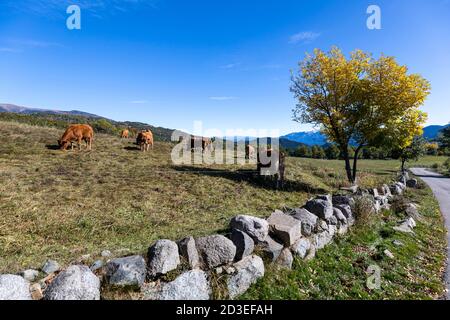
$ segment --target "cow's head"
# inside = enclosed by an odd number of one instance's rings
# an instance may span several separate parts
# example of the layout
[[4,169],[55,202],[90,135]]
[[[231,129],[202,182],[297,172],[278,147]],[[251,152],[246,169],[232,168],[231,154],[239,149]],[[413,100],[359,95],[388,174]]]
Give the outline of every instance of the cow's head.
[[58,140],[58,143],[61,150],[66,150],[69,144],[69,141],[62,140]]

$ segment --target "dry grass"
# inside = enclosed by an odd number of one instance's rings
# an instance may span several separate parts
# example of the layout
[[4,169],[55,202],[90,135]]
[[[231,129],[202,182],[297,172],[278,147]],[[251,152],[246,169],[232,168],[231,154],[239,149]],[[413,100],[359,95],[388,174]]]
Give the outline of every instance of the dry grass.
[[[254,166],[240,167],[236,165],[218,166],[177,167],[172,165],[170,155],[172,144],[157,141],[154,151],[144,154],[138,151],[131,140],[124,140],[108,135],[96,135],[93,152],[63,151],[55,150],[57,138],[62,134],[61,130],[0,121],[0,272],[16,272],[29,267],[40,267],[46,259],[51,258],[65,264],[78,260],[82,255],[91,254],[93,259],[103,250],[108,249],[119,255],[129,252],[145,252],[155,239],[167,238],[175,240],[188,235],[196,236],[225,232],[230,218],[242,213],[266,217],[276,208],[300,206],[315,193],[333,191],[338,187],[346,184],[341,161],[332,161],[288,158],[286,173],[286,188],[281,191],[276,191],[271,183],[254,177],[252,173]],[[391,179],[396,170],[397,162],[361,161],[361,183],[366,186]]]
[[[0,272],[13,272],[30,267],[39,267],[46,259],[51,258],[65,264],[75,260],[85,254],[97,254],[104,249],[115,250],[126,248],[135,252],[144,252],[153,241],[160,238],[176,239],[188,235],[199,236],[224,230],[232,216],[241,213],[265,216],[275,209],[285,206],[300,206],[318,187],[330,188],[308,173],[293,170],[286,191],[275,191],[271,184],[252,177],[248,170],[254,166],[245,167],[246,171],[236,166],[210,166],[193,168],[172,166],[170,159],[171,143],[157,143],[154,151],[146,154],[136,151],[132,140],[123,140],[109,135],[96,135],[93,152],[63,151],[55,150],[56,139],[63,133],[59,130],[6,122],[0,122],[0,249]],[[302,183],[295,182],[298,177]]]

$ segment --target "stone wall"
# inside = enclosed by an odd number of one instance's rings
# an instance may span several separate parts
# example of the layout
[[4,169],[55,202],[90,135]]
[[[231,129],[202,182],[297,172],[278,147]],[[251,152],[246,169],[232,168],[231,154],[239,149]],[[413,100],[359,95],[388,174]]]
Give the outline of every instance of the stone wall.
[[[225,292],[225,296],[234,299],[247,291],[249,287],[265,274],[265,265],[273,263],[282,268],[291,268],[295,257],[308,260],[314,258],[316,251],[323,248],[332,241],[335,236],[346,234],[355,222],[355,203],[365,201],[369,209],[375,213],[383,209],[388,209],[393,196],[402,194],[407,187],[416,187],[417,180],[409,178],[408,173],[403,173],[398,182],[375,189],[368,190],[357,188],[350,188],[342,194],[330,195],[322,195],[310,200],[302,207],[275,211],[267,219],[263,219],[246,215],[239,215],[231,219],[227,236],[221,235],[213,235],[199,238],[188,237],[176,242],[166,239],[157,241],[149,248],[146,256],[136,255],[110,259],[111,254],[108,250],[101,253],[103,260],[96,261],[90,266],[79,264],[70,266],[62,271],[55,261],[49,261],[39,270],[25,270],[19,275],[0,275],[0,299],[25,300],[96,300],[101,299],[104,290],[112,291],[121,288],[135,288],[143,299],[160,300],[205,300],[214,298],[214,290]],[[407,210],[408,219],[400,223],[396,230],[402,232],[413,232],[418,214],[416,206],[410,205]],[[211,279],[221,279],[219,288],[218,282]]]

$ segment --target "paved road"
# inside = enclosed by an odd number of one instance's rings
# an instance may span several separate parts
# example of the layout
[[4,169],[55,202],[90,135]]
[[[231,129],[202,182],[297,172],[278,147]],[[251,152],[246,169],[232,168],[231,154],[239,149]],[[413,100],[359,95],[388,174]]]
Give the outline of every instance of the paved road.
[[446,281],[447,289],[447,300],[450,300],[450,233],[450,178],[447,178],[441,175],[423,168],[413,168],[411,170],[413,174],[421,178],[425,183],[429,185],[438,201],[440,205],[441,211],[444,216],[447,229],[448,246],[447,263]]

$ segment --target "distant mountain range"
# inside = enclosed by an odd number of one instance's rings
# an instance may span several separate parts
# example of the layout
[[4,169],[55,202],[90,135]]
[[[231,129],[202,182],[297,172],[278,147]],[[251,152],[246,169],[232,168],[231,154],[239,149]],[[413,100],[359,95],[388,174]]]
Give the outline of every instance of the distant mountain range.
[[281,137],[281,138],[300,143],[305,144],[310,146],[315,145],[323,145],[328,143],[327,138],[321,133],[317,131],[310,131],[308,132],[301,132],[291,133],[287,135]]
[[447,127],[450,126],[450,124],[448,125],[442,126],[436,125],[432,125],[425,127],[423,131],[424,131],[423,136],[426,139],[432,141],[430,140],[435,140],[438,136],[440,132],[441,131]]
[[[31,108],[9,104],[0,104],[0,112],[8,112],[22,114],[44,114],[61,115],[82,116],[93,119],[106,119],[114,123],[140,128],[144,128],[150,125],[142,123],[130,122],[119,122],[102,117],[98,115],[76,110],[70,111],[64,111],[47,109]],[[324,145],[328,143],[326,136],[317,131],[310,131],[308,132],[297,132],[288,134],[280,137],[279,142],[281,146],[287,149],[292,149],[297,148],[302,145],[306,145],[310,146],[317,145]],[[439,125],[432,125],[424,128],[424,138],[431,141],[436,139],[438,136],[440,131],[450,125],[441,126]],[[228,140],[234,140],[235,142],[252,141],[257,139],[254,137],[223,137]],[[170,139],[170,133],[173,129],[157,128],[164,133],[165,139]]]
[[65,111],[46,109],[35,108],[31,108],[9,104],[0,104],[0,112],[8,112],[22,114],[34,114],[38,113],[49,114],[54,114],[56,115],[61,114],[70,115],[83,116],[91,118],[104,118],[97,115],[81,111],[76,110],[70,111]]
[[[282,138],[311,146],[316,145],[324,145],[328,143],[327,138],[323,134],[319,132],[315,132],[311,131],[312,132],[302,132],[292,133],[284,136],[280,138]],[[423,136],[426,140],[432,141],[437,139],[439,134],[442,130],[450,125],[446,125],[442,126],[438,125],[431,125],[424,128],[423,131],[424,131]]]

